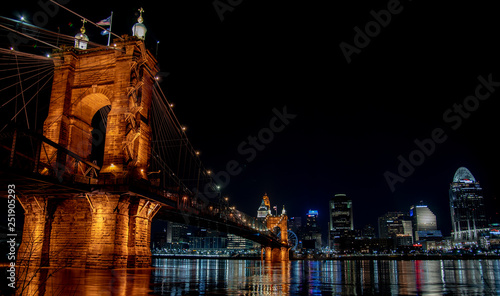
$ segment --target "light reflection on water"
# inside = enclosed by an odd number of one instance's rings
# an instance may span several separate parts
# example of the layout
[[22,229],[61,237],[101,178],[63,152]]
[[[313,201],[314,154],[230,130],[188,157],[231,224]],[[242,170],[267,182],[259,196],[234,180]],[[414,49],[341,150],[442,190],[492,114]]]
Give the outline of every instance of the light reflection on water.
[[500,295],[500,281],[494,281],[500,278],[500,260],[426,260],[405,261],[385,260],[305,261],[296,261],[272,263],[253,260],[181,259],[155,259],[151,269],[90,270],[78,269],[64,269],[49,277],[52,271],[46,269],[37,275],[23,295],[80,295],[84,296],[105,295],[291,295],[471,295]]

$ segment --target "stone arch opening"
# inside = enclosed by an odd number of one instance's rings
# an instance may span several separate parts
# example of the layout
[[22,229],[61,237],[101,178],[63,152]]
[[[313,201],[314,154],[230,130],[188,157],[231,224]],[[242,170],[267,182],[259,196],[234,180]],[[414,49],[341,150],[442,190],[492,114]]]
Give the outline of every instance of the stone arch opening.
[[107,121],[108,115],[111,110],[111,105],[107,105],[98,110],[94,115],[91,122],[92,131],[91,132],[91,147],[90,160],[94,162],[99,166],[103,165],[104,152],[107,126]]
[[281,215],[283,216],[268,216],[267,219],[267,228],[277,235],[280,234],[280,239],[282,243],[288,244],[288,226],[287,221],[288,217],[285,215]]
[[77,103],[73,105],[70,112],[69,137],[68,149],[89,161],[97,160],[102,166],[102,156],[99,157],[100,153],[99,149],[104,150],[105,135],[107,128],[107,116],[111,108],[111,103],[108,97],[101,93],[92,93],[85,96]]
[[280,226],[275,226],[272,230],[272,232],[276,235],[278,235],[281,231],[281,230]]

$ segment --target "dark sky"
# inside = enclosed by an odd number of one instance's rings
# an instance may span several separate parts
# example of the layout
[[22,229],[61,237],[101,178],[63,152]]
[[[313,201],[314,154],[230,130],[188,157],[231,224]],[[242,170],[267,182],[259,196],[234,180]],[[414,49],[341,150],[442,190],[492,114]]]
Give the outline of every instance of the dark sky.
[[[120,35],[129,34],[137,16],[137,8],[143,7],[149,48],[155,53],[156,42],[160,41],[158,53],[162,72],[169,73],[161,84],[169,100],[175,103],[175,111],[180,121],[188,127],[188,136],[195,147],[201,151],[205,166],[217,173],[225,170],[231,160],[237,161],[242,170],[231,178],[222,191],[241,210],[255,215],[263,194],[268,192],[272,205],[285,206],[290,216],[304,216],[308,209],[317,209],[325,229],[328,199],[338,193],[345,193],[353,199],[355,227],[361,228],[368,223],[375,225],[377,217],[389,211],[407,211],[411,205],[424,201],[438,217],[438,228],[448,235],[451,227],[447,190],[457,168],[466,165],[481,183],[492,214],[499,209],[498,197],[500,188],[495,186],[500,174],[496,168],[499,162],[498,119],[500,88],[494,81],[500,81],[500,21],[496,7],[489,1],[447,2],[409,1],[259,1],[255,0],[185,1],[140,1],[126,4],[122,1],[66,0],[67,7],[97,22],[114,11],[113,31]],[[80,26],[79,18],[59,9],[44,27],[74,36]],[[29,19],[44,9],[34,1],[14,1],[1,15],[14,18],[24,13]],[[388,171],[398,176],[399,155],[408,161],[410,153],[418,164],[392,191],[384,175]],[[269,134],[276,111],[288,113],[289,122],[282,130]],[[472,99],[482,76],[493,92],[486,100]],[[434,133],[440,133],[440,143],[428,144],[427,156],[418,151],[416,140],[428,143]],[[260,151],[250,155],[249,137],[258,137],[260,133],[266,143],[258,145]],[[93,42],[106,43],[106,38],[99,35],[99,30],[87,25],[87,33]],[[340,46],[343,41],[352,52],[349,64]],[[223,12],[222,22],[214,3],[222,10],[230,3],[236,6]],[[489,89],[484,86],[478,91],[486,97]],[[361,36],[368,25],[369,36]],[[385,24],[375,24],[376,18]],[[468,109],[457,106],[465,103]]]

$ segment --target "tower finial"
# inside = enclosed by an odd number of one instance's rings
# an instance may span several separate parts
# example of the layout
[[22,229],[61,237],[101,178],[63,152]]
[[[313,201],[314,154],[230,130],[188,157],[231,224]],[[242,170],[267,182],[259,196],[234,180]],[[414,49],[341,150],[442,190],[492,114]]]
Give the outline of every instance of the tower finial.
[[80,29],[80,33],[77,33],[75,36],[75,44],[74,46],[75,48],[84,50],[87,49],[87,45],[89,40],[88,36],[85,33],[85,24],[87,21],[86,19],[82,19],[82,26]]
[[84,24],[88,21],[86,19],[82,19],[82,26],[80,30],[81,33],[84,34],[85,34],[86,30],[84,26],[86,25]]
[[139,23],[143,23],[143,19],[142,14],[144,11],[144,10],[141,6],[141,8],[137,10],[140,12],[140,17],[139,15],[138,21]]
[[146,35],[147,29],[143,23],[144,20],[142,16],[144,10],[141,6],[141,8],[137,10],[140,12],[140,15],[138,19],[136,20],[138,21],[132,28],[132,34],[140,39],[144,40]]

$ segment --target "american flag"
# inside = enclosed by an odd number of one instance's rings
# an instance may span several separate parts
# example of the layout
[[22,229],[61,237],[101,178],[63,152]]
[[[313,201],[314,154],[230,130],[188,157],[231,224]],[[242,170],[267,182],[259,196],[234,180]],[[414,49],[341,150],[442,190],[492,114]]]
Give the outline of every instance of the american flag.
[[97,25],[104,26],[110,26],[111,24],[111,16],[109,16],[109,17],[98,22]]

